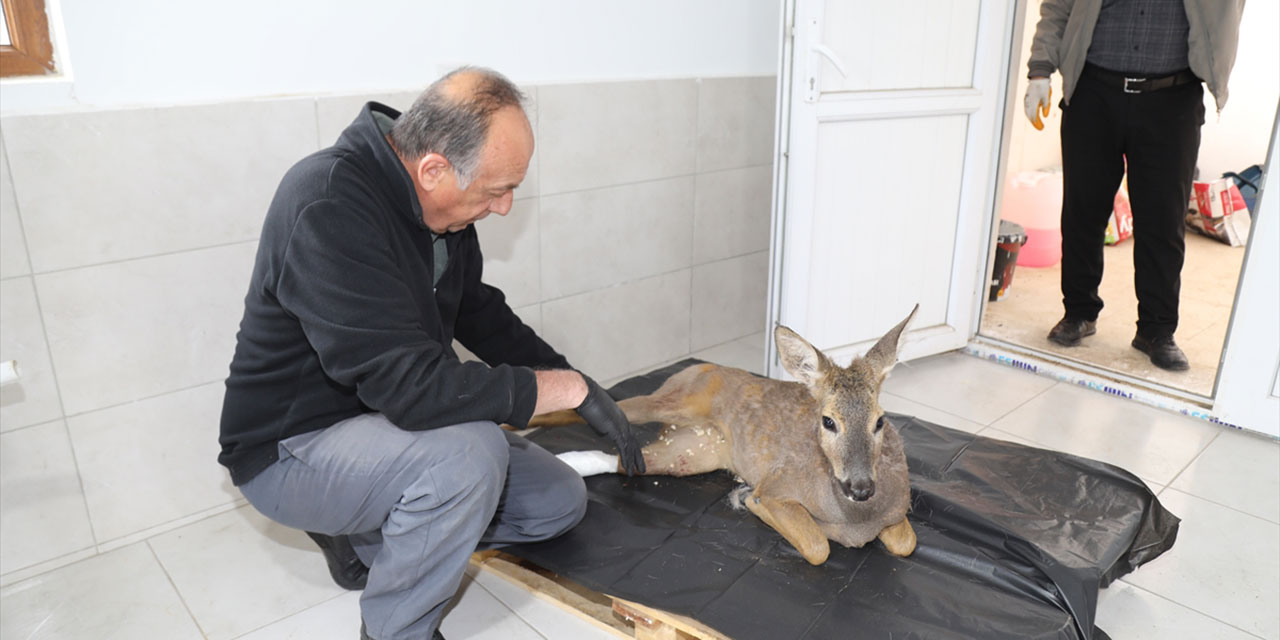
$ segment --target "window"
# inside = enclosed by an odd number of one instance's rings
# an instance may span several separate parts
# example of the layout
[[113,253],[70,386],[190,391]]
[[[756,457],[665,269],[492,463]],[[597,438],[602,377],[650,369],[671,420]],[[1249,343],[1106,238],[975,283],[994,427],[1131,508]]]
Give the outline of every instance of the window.
[[3,10],[3,25],[5,33],[0,34],[0,77],[36,76],[56,73],[53,57],[53,50],[44,0],[0,0]]

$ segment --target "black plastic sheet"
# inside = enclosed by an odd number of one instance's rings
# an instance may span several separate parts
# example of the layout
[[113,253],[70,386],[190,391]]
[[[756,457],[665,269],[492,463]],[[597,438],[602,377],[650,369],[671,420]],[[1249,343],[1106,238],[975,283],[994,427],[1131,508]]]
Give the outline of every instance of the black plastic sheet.
[[[908,517],[918,536],[917,550],[907,558],[893,557],[876,541],[856,550],[832,543],[829,561],[816,568],[805,561],[793,547],[749,512],[732,510],[726,497],[736,484],[728,471],[685,477],[601,475],[587,478],[590,504],[584,522],[562,537],[542,543],[510,547],[508,551],[591,589],[694,618],[735,639],[796,639],[869,638],[920,639],[1107,639],[1094,624],[1098,590],[1173,546],[1179,523],[1135,475],[1110,464],[968,434],[903,415],[888,415],[903,438],[911,474],[912,506]],[[613,448],[583,425],[538,431],[530,438],[552,452]],[[669,376],[698,360],[688,360],[621,383],[609,391],[618,399],[651,393]],[[656,437],[658,425],[639,426],[646,440]]]

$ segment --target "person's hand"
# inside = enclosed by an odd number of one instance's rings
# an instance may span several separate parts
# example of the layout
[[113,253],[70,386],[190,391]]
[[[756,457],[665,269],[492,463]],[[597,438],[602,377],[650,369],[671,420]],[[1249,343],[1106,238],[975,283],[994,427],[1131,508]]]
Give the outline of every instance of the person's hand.
[[1048,117],[1050,109],[1050,98],[1052,92],[1048,78],[1043,77],[1031,78],[1024,100],[1025,113],[1033,126],[1038,130],[1042,130],[1044,126],[1040,116]]
[[588,390],[585,398],[575,411],[598,433],[611,438],[618,450],[620,468],[629,475],[633,473],[643,474],[646,470],[641,448],[636,439],[627,417],[605,390],[589,377],[582,375]]

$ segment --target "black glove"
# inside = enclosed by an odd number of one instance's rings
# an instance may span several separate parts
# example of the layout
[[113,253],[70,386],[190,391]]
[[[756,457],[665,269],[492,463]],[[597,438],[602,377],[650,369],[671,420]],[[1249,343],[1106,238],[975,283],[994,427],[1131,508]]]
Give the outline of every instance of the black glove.
[[576,408],[577,413],[598,433],[609,437],[613,440],[618,450],[622,470],[629,475],[633,473],[643,474],[646,470],[641,447],[637,442],[630,424],[626,416],[609,394],[593,380],[583,374],[588,390],[585,400]]

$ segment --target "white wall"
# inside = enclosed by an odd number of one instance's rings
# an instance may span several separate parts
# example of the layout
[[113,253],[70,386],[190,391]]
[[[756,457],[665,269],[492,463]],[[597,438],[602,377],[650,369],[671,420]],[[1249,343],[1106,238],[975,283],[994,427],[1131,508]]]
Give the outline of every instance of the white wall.
[[1229,99],[1219,121],[1211,98],[1206,95],[1206,122],[1202,130],[1202,142],[1199,160],[1201,180],[1219,177],[1224,171],[1238,171],[1252,164],[1264,164],[1280,95],[1280,4],[1273,0],[1253,0],[1246,3],[1240,34],[1240,41],[1229,87]]
[[[1280,96],[1280,40],[1277,36],[1277,26],[1280,22],[1280,4],[1272,0],[1246,2],[1235,66],[1229,82],[1229,101],[1219,120],[1213,98],[1205,91],[1206,118],[1198,163],[1201,179],[1217,178],[1225,171],[1238,171],[1252,164],[1262,164],[1265,159],[1270,132]],[[1027,87],[1026,68],[1031,42],[1039,16],[1040,0],[1029,0],[1022,49],[1018,54],[1015,111],[1010,114],[1011,137],[1008,168],[1012,172],[1039,169],[1061,165],[1059,134],[1060,120],[1061,76],[1055,73],[1050,81],[1053,87],[1052,109],[1043,131],[1036,131],[1027,121],[1022,110],[1022,99]]]
[[57,79],[3,81],[0,108],[5,114],[212,102],[264,96],[338,94],[375,91],[420,89],[444,71],[463,63],[494,67],[522,84],[688,77],[770,76],[777,71],[779,4],[776,0],[647,0],[643,2],[600,2],[596,0],[471,0],[446,2],[298,0],[196,2],[192,0],[50,0],[57,60],[67,76]]

